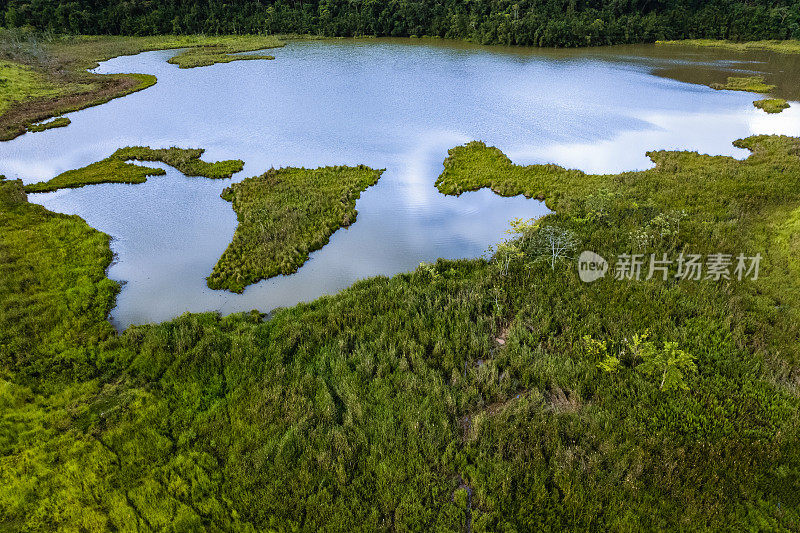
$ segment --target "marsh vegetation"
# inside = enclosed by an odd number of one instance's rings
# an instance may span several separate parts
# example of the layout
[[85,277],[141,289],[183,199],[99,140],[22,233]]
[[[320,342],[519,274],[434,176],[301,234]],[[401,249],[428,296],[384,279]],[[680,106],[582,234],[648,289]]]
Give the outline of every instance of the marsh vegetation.
[[[800,138],[756,136],[736,143],[753,151],[745,161],[686,152],[652,152],[656,169],[598,177],[557,167],[512,165],[497,151],[478,143],[452,149],[438,186],[452,192],[489,185],[504,194],[544,195],[557,212],[533,224],[515,224],[514,257],[435,262],[407,274],[365,280],[334,296],[275,312],[267,322],[258,314],[188,314],[163,324],[133,327],[117,337],[105,320],[117,286],[102,274],[110,259],[108,239],[77,218],[54,214],[26,202],[19,182],[3,182],[0,210],[3,284],[0,288],[3,426],[0,501],[4,523],[17,529],[83,528],[103,531],[135,522],[140,528],[445,530],[463,531],[468,520],[473,531],[552,529],[680,529],[691,523],[714,529],[796,529],[800,524],[800,413],[797,336],[798,258],[795,230],[800,209]],[[611,258],[616,252],[767,252],[758,280],[614,280],[610,276],[588,285],[580,281],[569,257],[543,261],[539,232],[570,232],[581,246]],[[256,178],[226,196],[265,191]],[[362,170],[365,179],[377,179],[376,171]]]
[[230,201],[237,214],[238,226],[229,245],[215,266],[207,281],[210,288],[242,292],[247,285],[275,276],[292,274],[307,260],[309,253],[324,246],[334,232],[353,223],[357,217],[356,201],[365,189],[377,183],[382,171],[360,165],[356,167],[337,166],[314,169],[296,168],[272,169],[261,176],[250,178],[226,188],[221,195],[223,199]]
[[719,90],[731,90],[762,93],[767,93],[774,89],[775,85],[766,84],[764,78],[761,76],[749,76],[747,77],[728,77],[726,83],[715,83],[710,85],[711,88]]
[[204,149],[183,149],[175,147],[164,149],[152,149],[148,147],[128,147],[119,149],[107,158],[78,169],[66,171],[48,181],[30,184],[23,187],[27,193],[49,192],[64,188],[74,188],[92,184],[107,183],[125,183],[130,184],[145,183],[147,176],[164,175],[165,171],[161,169],[126,163],[130,160],[162,162],[171,166],[188,176],[200,176],[213,179],[221,179],[228,178],[243,168],[243,160],[231,160],[209,163],[201,160]]
[[758,100],[753,102],[754,106],[765,111],[766,112],[772,114],[779,113],[785,109],[787,109],[791,106],[784,99],[776,98],[766,99]]
[[[555,212],[536,221],[514,220],[507,239],[485,258],[427,263],[408,273],[364,279],[337,294],[269,313],[192,314],[115,333],[108,320],[120,287],[105,274],[112,259],[108,236],[76,216],[59,215],[26,200],[26,192],[114,180],[144,181],[150,173],[164,173],[128,161],[161,161],[191,175],[225,178],[242,168],[242,161],[202,162],[202,150],[122,148],[106,159],[40,185],[0,179],[0,527],[17,531],[83,530],[382,531],[686,530],[800,530],[800,138],[756,135],[735,143],[751,153],[745,160],[687,152],[650,151],[655,169],[600,175],[553,165],[517,165],[498,149],[477,141],[451,149],[435,187],[451,196],[488,186],[498,194],[543,198]],[[276,169],[225,188],[221,196],[231,202],[240,226],[207,283],[238,292],[254,281],[296,270],[334,231],[355,221],[358,195],[379,180],[382,171],[360,166]],[[622,253],[654,256],[763,254],[760,277],[683,279],[674,275],[617,279],[613,259]],[[575,254],[590,249],[613,261],[608,275],[587,285],[575,270]],[[91,46],[112,46],[113,40],[97,40]]]

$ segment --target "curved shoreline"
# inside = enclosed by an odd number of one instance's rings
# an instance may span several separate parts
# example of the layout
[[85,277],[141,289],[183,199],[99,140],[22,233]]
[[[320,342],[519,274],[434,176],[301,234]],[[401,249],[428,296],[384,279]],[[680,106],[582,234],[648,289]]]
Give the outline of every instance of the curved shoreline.
[[11,107],[0,116],[0,141],[10,140],[29,131],[30,125],[47,119],[101,104],[145,89],[157,83],[156,77],[149,74],[97,74],[88,71],[97,67],[100,62],[116,57],[158,50],[187,49],[167,61],[182,68],[193,68],[240,60],[275,59],[266,55],[235,55],[241,53],[285,46],[285,42],[274,36],[233,36],[213,37],[191,36],[125,37],[96,37],[82,36],[75,38],[60,38],[44,43],[45,57],[23,50],[6,60],[34,70],[41,77],[40,84],[57,87],[58,95],[28,100],[26,94],[12,95]]

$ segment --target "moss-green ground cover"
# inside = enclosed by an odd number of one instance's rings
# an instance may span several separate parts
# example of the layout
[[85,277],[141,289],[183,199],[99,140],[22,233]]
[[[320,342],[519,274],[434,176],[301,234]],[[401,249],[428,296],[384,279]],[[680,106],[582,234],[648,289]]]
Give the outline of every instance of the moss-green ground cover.
[[118,150],[106,159],[91,164],[83,168],[66,171],[48,181],[25,185],[25,191],[29,193],[49,192],[64,188],[74,188],[92,184],[107,183],[122,183],[135,184],[145,182],[148,176],[161,175],[166,174],[163,169],[132,164],[125,162],[130,160],[147,161],[158,161],[172,166],[187,176],[199,176],[215,179],[229,178],[232,174],[240,171],[243,167],[243,160],[231,160],[209,163],[201,160],[204,149],[184,149],[173,147],[166,149],[152,149],[148,147],[126,147]]
[[766,112],[772,114],[779,113],[785,109],[789,108],[791,106],[785,100],[777,98],[770,99],[766,99],[758,100],[753,102],[754,106],[765,111]]
[[[117,286],[102,274],[111,259],[107,239],[78,218],[54,214],[25,201],[20,182],[0,183],[0,522],[12,531],[142,529],[464,531],[469,519],[472,531],[592,530],[797,530],[800,526],[800,352],[798,348],[800,139],[760,136],[737,142],[753,152],[743,161],[688,152],[653,152],[654,170],[599,176],[548,166],[515,166],[497,150],[478,143],[452,149],[438,186],[451,194],[487,185],[504,194],[543,195],[555,212],[533,226],[517,226],[521,237],[500,246],[491,260],[441,261],[395,277],[364,280],[334,296],[278,311],[266,322],[259,314],[188,314],[163,324],[134,327],[117,336],[105,320]],[[581,283],[571,258],[550,263],[541,243],[557,232],[570,232],[577,246],[611,258],[614,252],[764,254],[758,280],[603,280]],[[676,387],[665,386],[659,362],[676,354],[694,362],[681,368]]]
[[719,90],[731,90],[751,92],[767,93],[776,87],[773,85],[765,84],[763,76],[751,76],[747,77],[728,77],[726,84],[716,83],[710,85],[711,88]]
[[718,48],[737,51],[767,51],[791,54],[795,54],[800,53],[800,41],[796,40],[771,40],[757,41],[737,42],[724,40],[704,39],[686,39],[688,40],[665,41],[657,41],[656,44],[661,45],[686,45],[702,47]]
[[294,273],[308,258],[308,254],[324,246],[334,232],[353,223],[357,215],[355,204],[362,191],[376,183],[382,171],[360,165],[356,167],[335,166],[315,169],[295,168],[272,169],[261,176],[250,178],[225,189],[221,197],[232,202],[239,223],[231,243],[217,263],[208,279],[208,286],[215,289],[225,289],[241,293],[247,285],[278,275]]

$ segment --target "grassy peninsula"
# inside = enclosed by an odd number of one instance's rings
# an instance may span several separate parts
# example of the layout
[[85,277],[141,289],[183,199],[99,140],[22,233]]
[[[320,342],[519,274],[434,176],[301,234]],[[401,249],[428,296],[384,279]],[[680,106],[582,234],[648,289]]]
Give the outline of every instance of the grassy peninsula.
[[70,119],[66,117],[59,117],[48,121],[30,125],[26,128],[30,132],[40,132],[55,128],[65,127],[72,123]]
[[24,133],[31,124],[108,101],[149,87],[156,83],[155,76],[144,74],[116,74],[104,75],[87,72],[100,62],[122,55],[129,55],[151,50],[187,48],[169,61],[183,68],[191,68],[238,60],[273,59],[265,55],[239,55],[238,53],[284,46],[284,42],[273,36],[159,36],[137,37],[102,36],[55,36],[23,30],[0,29],[0,77],[5,81],[0,84],[0,140],[8,140]]
[[[780,305],[781,312],[775,317],[783,326],[766,328],[783,341],[769,357],[779,353],[786,362],[795,365],[800,361],[800,346],[794,341],[798,336],[800,300],[794,275],[800,268],[794,253],[797,248],[796,238],[776,237],[795,218],[800,198],[793,189],[800,165],[797,155],[800,144],[796,138],[776,136],[756,136],[734,142],[736,146],[751,150],[753,155],[741,162],[728,157],[710,157],[691,152],[648,152],[656,167],[646,171],[607,175],[593,175],[552,165],[516,166],[498,149],[476,141],[451,150],[435,186],[444,194],[455,194],[486,187],[503,196],[522,195],[543,199],[561,215],[583,204],[588,216],[606,218],[609,203],[613,204],[620,195],[630,199],[630,218],[616,222],[618,237],[596,245],[607,250],[613,242],[621,249],[630,248],[640,241],[650,245],[681,229],[697,235],[688,242],[675,242],[676,250],[689,245],[696,250],[726,249],[730,253],[758,248],[769,251],[770,277],[759,282],[759,290]],[[648,216],[643,213],[649,210],[659,215]]]
[[[258,314],[188,314],[163,324],[133,327],[116,336],[106,320],[117,285],[102,274],[110,259],[108,237],[89,228],[80,218],[54,214],[26,202],[21,182],[0,182],[0,447],[0,526],[12,530],[108,529],[329,530],[501,531],[506,530],[797,530],[800,526],[800,350],[798,346],[800,257],[800,138],[757,136],[736,142],[753,153],[743,161],[688,152],[653,152],[654,170],[599,176],[547,165],[516,166],[497,150],[476,142],[452,150],[437,186],[451,194],[489,185],[503,194],[542,195],[556,212],[534,224],[515,222],[516,237],[500,245],[491,260],[438,261],[407,274],[365,280],[336,295],[276,312],[268,321]],[[579,281],[572,257],[581,249],[594,250],[612,261],[615,253],[762,253],[765,259],[758,279],[601,279],[590,284]],[[573,249],[553,263],[547,249],[550,236],[567,236]],[[228,193],[236,200],[265,177]]]
[[261,176],[250,178],[226,188],[221,196],[232,203],[239,223],[231,243],[217,263],[207,281],[210,288],[242,292],[246,286],[261,280],[282,274],[286,275],[295,272],[308,258],[309,253],[324,246],[334,232],[353,223],[357,215],[355,204],[361,192],[378,181],[382,171],[360,165],[356,167],[337,166],[314,169],[296,168],[272,169]]
[[92,184],[107,183],[119,183],[136,184],[145,182],[148,176],[165,175],[165,170],[127,163],[128,160],[149,161],[157,161],[170,165],[188,176],[199,176],[215,179],[229,178],[232,174],[240,171],[243,167],[243,160],[231,160],[209,163],[201,160],[204,149],[184,149],[173,147],[166,149],[154,149],[147,147],[127,147],[119,149],[107,158],[78,169],[66,171],[48,181],[30,184],[24,187],[27,193],[49,192],[64,188],[74,188]]

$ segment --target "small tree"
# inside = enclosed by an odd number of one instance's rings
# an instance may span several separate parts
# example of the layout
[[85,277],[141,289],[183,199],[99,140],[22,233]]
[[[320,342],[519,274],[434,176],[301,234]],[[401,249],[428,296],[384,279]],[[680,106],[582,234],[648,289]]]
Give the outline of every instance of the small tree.
[[644,361],[635,368],[651,378],[660,379],[659,389],[665,391],[680,389],[687,390],[686,375],[695,373],[697,370],[694,356],[678,348],[676,342],[665,342],[662,350],[657,350],[652,342],[642,343],[639,354]]
[[526,237],[536,227],[538,219],[531,218],[529,219],[515,218],[508,221],[512,229],[506,230],[506,234],[517,235],[519,236],[520,244],[524,245]]
[[599,360],[597,367],[610,374],[616,373],[620,369],[621,363],[617,357],[609,353],[606,341],[600,341],[593,338],[589,335],[584,335],[582,339],[583,343],[584,353],[590,360]]
[[500,266],[502,276],[508,275],[509,268],[512,261],[518,259],[522,259],[525,254],[517,243],[513,241],[505,241],[497,245],[497,250],[494,257]]
[[533,237],[533,247],[538,257],[548,260],[553,271],[555,269],[555,265],[558,260],[570,257],[570,253],[574,251],[578,242],[574,235],[571,231],[555,226],[546,226],[539,229]]

